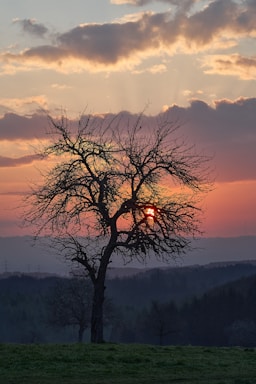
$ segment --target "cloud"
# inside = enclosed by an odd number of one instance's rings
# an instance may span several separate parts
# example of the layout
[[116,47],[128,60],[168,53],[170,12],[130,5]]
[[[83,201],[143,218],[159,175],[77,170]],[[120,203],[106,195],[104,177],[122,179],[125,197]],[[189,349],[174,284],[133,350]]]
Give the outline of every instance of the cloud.
[[139,0],[141,1],[133,0],[110,0],[111,5],[112,4],[119,5],[127,4],[136,5],[141,5],[149,3],[152,0]]
[[27,195],[27,191],[13,191],[9,190],[9,191],[0,192],[0,196],[20,196]]
[[34,162],[35,161],[42,160],[43,158],[42,156],[38,155],[26,155],[28,156],[24,156],[17,158],[12,158],[8,157],[0,156],[0,168],[7,167],[15,167],[24,165],[28,165]]
[[145,69],[146,68],[139,70],[134,70],[133,73],[135,74],[139,74],[147,72],[153,74],[153,75],[166,72],[167,70],[167,68],[165,64],[157,64],[150,67]]
[[183,91],[184,96],[189,97],[190,99],[198,97],[198,96],[203,94],[204,92],[201,90],[200,89],[196,91],[192,91],[188,89],[187,89]]
[[[195,2],[191,0],[180,2],[176,0],[165,0],[168,4],[177,6],[178,11],[174,13],[170,10],[162,13],[145,12],[141,14],[134,20],[126,20],[100,24],[98,23],[83,24],[57,36],[56,44],[36,46],[17,53],[7,52],[1,55],[2,67],[2,73],[9,73],[19,70],[26,70],[45,67],[64,72],[99,71],[122,71],[135,68],[148,57],[169,55],[173,55],[177,50],[183,53],[203,52],[208,49],[224,49],[237,44],[238,38],[256,37],[256,11],[255,2],[250,1],[238,2],[234,0],[213,0],[200,10],[194,9],[192,13],[187,12]],[[147,4],[148,0],[140,0],[132,4],[139,5]],[[29,28],[38,28],[38,24],[29,23]]]
[[42,38],[45,36],[48,31],[48,28],[43,25],[44,24],[38,23],[37,23],[35,19],[14,19],[13,22],[21,26],[22,30],[30,35]]
[[47,99],[45,95],[36,95],[38,96],[34,96],[19,98],[0,98],[0,116],[1,114],[1,109],[4,111],[11,112],[14,107],[16,111],[26,112],[27,108],[29,111],[33,105],[38,109],[40,108],[44,110],[48,110],[48,103]]
[[255,129],[256,121],[256,117],[255,113],[256,107],[256,98],[240,98],[234,101],[227,99],[216,100],[213,107],[198,99],[192,100],[189,107],[170,106],[169,111],[170,115],[176,115],[181,122],[188,126],[196,140],[207,143],[219,145],[226,143],[229,145],[239,142],[241,144],[256,140],[256,133]]
[[149,4],[153,2],[166,3],[170,5],[175,5],[184,9],[185,8],[190,8],[193,4],[197,2],[199,0],[181,0],[183,1],[177,0],[132,0],[110,0],[111,4],[119,5],[126,4],[130,4],[134,6],[143,6]]
[[251,80],[256,79],[256,56],[247,57],[236,54],[231,55],[207,55],[202,61],[202,67],[207,69],[203,71],[208,74],[212,74],[225,75],[235,76],[239,77],[244,80]]
[[235,101],[225,99],[216,101],[214,108],[204,102],[199,100],[192,100],[190,106],[186,108],[175,106],[170,107],[165,113],[169,116],[174,116],[184,124],[184,129],[185,133],[199,148],[203,148],[214,156],[213,163],[216,168],[216,181],[232,181],[256,179],[255,163],[256,159],[255,149],[256,145],[256,133],[255,129],[256,123],[256,117],[255,113],[256,107],[256,98],[241,98]]
[[64,84],[53,83],[52,85],[51,83],[51,88],[60,90],[71,89],[72,87],[68,85]]
[[[233,101],[226,99],[216,100],[213,107],[198,99],[192,101],[188,107],[180,107],[176,105],[164,107],[162,112],[155,116],[144,116],[144,121],[143,128],[147,135],[147,127],[152,126],[156,126],[159,121],[176,121],[181,127],[179,132],[181,136],[187,137],[189,143],[195,143],[198,150],[204,149],[205,153],[213,156],[213,165],[216,170],[216,181],[227,181],[256,180],[255,162],[256,158],[255,150],[256,144],[256,116],[255,112],[256,108],[256,98],[241,98]],[[6,140],[13,141],[19,139],[27,142],[36,138],[44,139],[46,136],[46,128],[48,128],[48,123],[45,116],[35,114],[30,117],[24,117],[13,114],[6,114],[0,121],[0,140]],[[7,157],[0,159],[0,164],[7,166],[16,166],[19,162],[24,164],[36,160],[36,158],[23,156],[19,160],[11,159]],[[120,122],[126,131],[127,121],[131,125],[136,121],[138,116],[124,111],[121,115]],[[96,121],[95,124],[101,124],[103,118],[108,118],[110,123],[115,115],[112,114],[95,116]],[[77,120],[70,121],[71,126],[77,126]]]
[[9,140],[24,139],[22,140],[31,139],[35,139],[44,137],[48,124],[46,116],[44,115],[35,114],[30,117],[20,116],[12,113],[8,113],[3,116],[0,120],[0,140]]

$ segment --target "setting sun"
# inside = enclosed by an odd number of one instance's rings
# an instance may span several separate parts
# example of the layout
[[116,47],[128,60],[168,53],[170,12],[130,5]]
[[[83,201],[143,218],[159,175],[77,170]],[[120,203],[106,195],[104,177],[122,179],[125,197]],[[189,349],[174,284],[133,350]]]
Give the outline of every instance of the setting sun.
[[155,216],[155,209],[151,207],[147,207],[145,211],[145,215],[149,217],[154,218]]

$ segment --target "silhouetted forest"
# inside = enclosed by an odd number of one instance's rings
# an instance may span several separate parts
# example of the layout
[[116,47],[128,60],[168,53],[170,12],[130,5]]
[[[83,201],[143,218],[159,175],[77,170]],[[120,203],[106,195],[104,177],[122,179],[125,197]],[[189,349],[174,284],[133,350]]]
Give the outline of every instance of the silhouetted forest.
[[[220,346],[240,345],[248,347],[256,346],[256,265],[249,263],[224,264],[178,268],[168,268],[148,270],[129,277],[107,279],[107,296],[105,312],[106,341],[128,343],[141,343],[160,344]],[[52,276],[36,276],[19,274],[11,276],[2,275],[0,282],[0,342],[35,343],[76,342],[79,338],[79,323],[85,331],[83,340],[88,341],[87,331],[90,307],[82,298],[91,294],[88,286],[84,285],[84,279],[79,280],[83,287],[79,288],[77,279]],[[88,294],[84,295],[84,288]]]

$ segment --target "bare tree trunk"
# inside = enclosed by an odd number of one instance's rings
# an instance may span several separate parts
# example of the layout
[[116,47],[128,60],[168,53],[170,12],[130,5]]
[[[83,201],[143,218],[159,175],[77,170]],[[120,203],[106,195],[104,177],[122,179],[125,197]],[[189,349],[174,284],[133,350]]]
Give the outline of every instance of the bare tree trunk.
[[163,341],[164,333],[163,327],[161,324],[159,331],[159,345],[162,346],[163,345]]
[[103,308],[105,297],[105,284],[106,274],[110,258],[113,252],[113,248],[112,244],[115,243],[117,235],[116,228],[116,223],[114,223],[113,230],[110,242],[106,248],[103,257],[102,255],[101,263],[99,267],[97,278],[93,281],[94,287],[91,320],[91,343],[104,343],[103,328],[103,312],[104,308]]
[[83,340],[84,328],[80,326],[79,328],[78,335],[78,342],[81,343],[82,343]]
[[96,281],[94,285],[93,303],[92,307],[91,324],[91,342],[94,343],[102,343],[104,342],[103,331],[103,313],[104,295],[105,287],[104,282],[105,284],[105,278],[101,278],[101,279]]

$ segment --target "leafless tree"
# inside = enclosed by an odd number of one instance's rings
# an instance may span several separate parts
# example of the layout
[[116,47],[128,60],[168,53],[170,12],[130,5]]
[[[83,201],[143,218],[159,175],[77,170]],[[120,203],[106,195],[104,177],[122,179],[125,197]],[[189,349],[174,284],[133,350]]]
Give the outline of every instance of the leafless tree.
[[154,254],[158,260],[167,261],[175,258],[189,248],[192,238],[200,234],[200,196],[207,191],[210,185],[208,168],[209,160],[204,154],[198,154],[193,146],[189,146],[177,136],[177,122],[155,120],[154,126],[145,126],[147,119],[142,113],[132,122],[128,118],[124,128],[124,117],[121,113],[114,118],[83,116],[75,128],[65,116],[58,121],[50,119],[52,141],[40,152],[56,164],[44,175],[42,184],[34,187],[27,200],[29,208],[25,215],[28,223],[37,225],[38,233],[49,233],[54,239],[56,245],[65,257],[83,266],[91,280],[94,288],[91,323],[91,341],[97,343],[103,342],[103,308],[106,273],[113,255],[119,255],[127,263],[135,258],[142,262]]
[[48,319],[49,324],[59,327],[73,326],[78,328],[78,342],[82,342],[83,340],[84,331],[89,328],[90,322],[92,298],[92,287],[90,281],[80,278],[73,278],[71,279],[64,279],[57,281],[53,288],[49,292],[47,297]]
[[154,299],[152,302],[146,318],[144,324],[143,324],[148,334],[151,334],[156,337],[159,345],[164,345],[165,337],[178,332],[179,330],[178,326],[177,309],[174,303],[160,303]]

